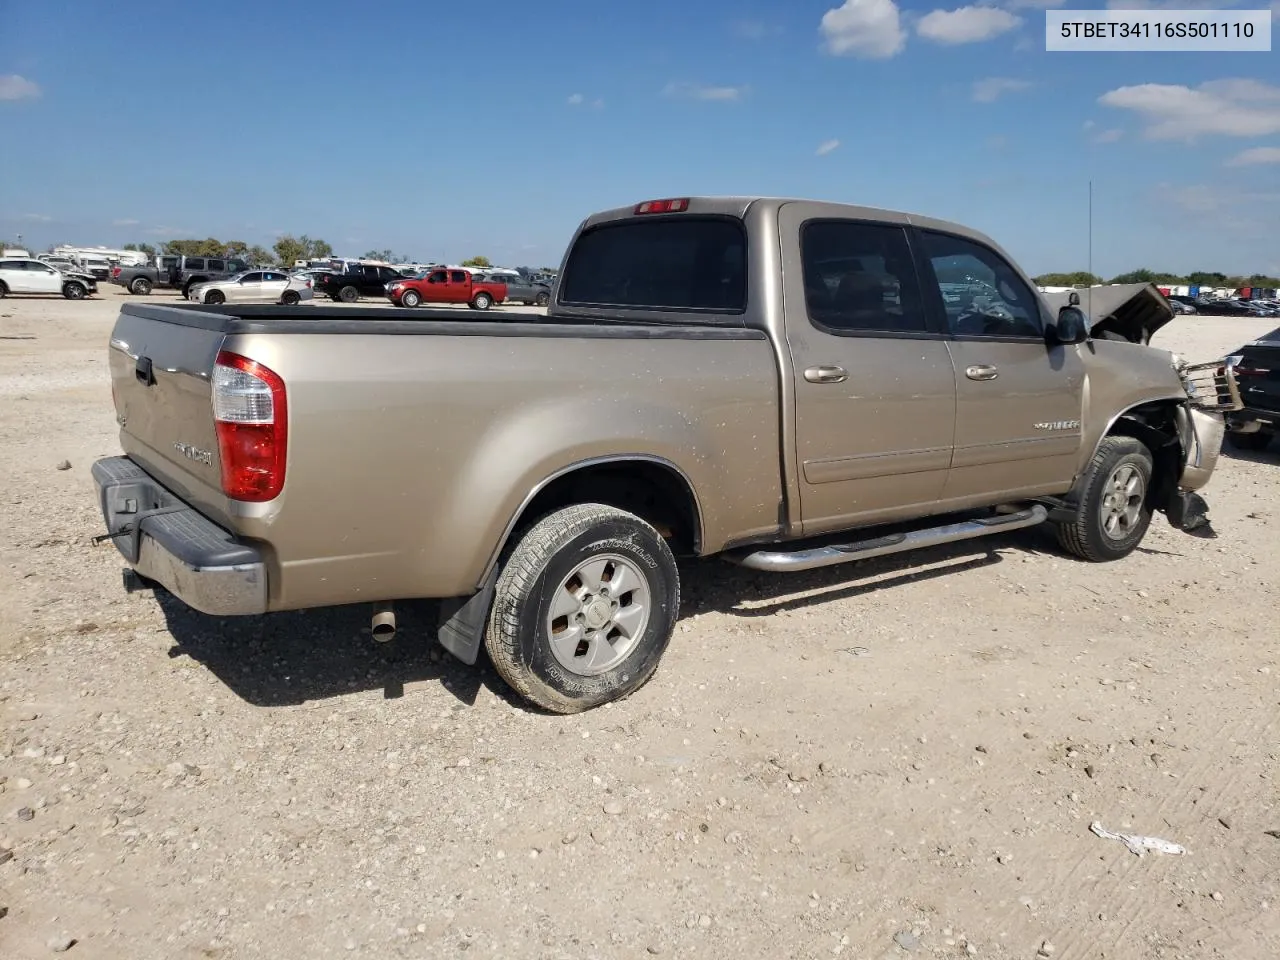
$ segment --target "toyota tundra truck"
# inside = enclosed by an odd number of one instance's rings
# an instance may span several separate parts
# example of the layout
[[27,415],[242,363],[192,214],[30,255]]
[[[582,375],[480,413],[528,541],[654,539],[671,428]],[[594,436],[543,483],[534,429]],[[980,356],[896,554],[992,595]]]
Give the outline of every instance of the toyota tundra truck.
[[369,604],[375,640],[393,636],[397,600],[439,598],[439,642],[467,664],[484,650],[504,680],[534,706],[575,713],[631,694],[655,672],[681,607],[677,557],[720,557],[750,569],[785,574],[1049,523],[1066,551],[1088,562],[1116,561],[1137,548],[1156,512],[1184,531],[1207,524],[1203,489],[1220,454],[1226,413],[1241,406],[1230,361],[1189,364],[1148,342],[1172,312],[1152,309],[1088,318],[1074,300],[1055,311],[1000,246],[977,231],[916,215],[823,202],[758,198],[673,198],[592,214],[575,230],[546,316],[493,312],[477,322],[445,310],[315,308],[302,323],[288,307],[123,304],[109,343],[110,371],[122,453],[92,467],[106,533],[124,558],[126,589],[163,589],[198,611],[221,617],[355,603]]

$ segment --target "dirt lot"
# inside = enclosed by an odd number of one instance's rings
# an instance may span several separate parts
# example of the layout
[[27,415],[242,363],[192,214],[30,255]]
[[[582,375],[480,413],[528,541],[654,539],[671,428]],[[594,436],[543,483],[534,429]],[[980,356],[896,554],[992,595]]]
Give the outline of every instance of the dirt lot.
[[[365,608],[216,621],[149,595],[124,595],[114,548],[88,544],[100,523],[91,493],[90,462],[118,451],[105,367],[106,341],[120,298],[110,289],[95,302],[2,300],[0,305],[0,861],[0,948],[4,958],[45,957],[58,948],[91,958],[502,956],[528,958],[732,957],[1247,958],[1280,957],[1280,818],[1275,587],[1280,578],[1280,452],[1227,456],[1207,492],[1218,539],[1190,538],[1158,519],[1139,554],[1109,567],[1064,558],[1041,530],[783,579],[711,563],[687,566],[684,616],[661,671],[631,700],[572,719],[535,715],[509,699],[491,669],[464,669],[427,642],[426,611],[408,610],[400,639],[385,649],[369,642]],[[1274,324],[1196,316],[1176,319],[1157,340],[1189,357],[1212,359]],[[1111,830],[1154,835],[1186,845],[1188,856],[1137,855],[1088,831],[1095,818]]]

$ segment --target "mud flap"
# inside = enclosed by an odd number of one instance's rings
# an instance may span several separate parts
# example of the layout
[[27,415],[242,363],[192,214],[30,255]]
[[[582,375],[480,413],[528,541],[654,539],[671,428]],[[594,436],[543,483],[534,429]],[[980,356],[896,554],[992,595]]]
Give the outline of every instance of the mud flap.
[[474,665],[477,661],[493,600],[499,571],[495,567],[478,592],[468,597],[447,599],[440,602],[438,641],[445,650],[467,665]]
[[1215,537],[1216,533],[1212,529],[1208,516],[1208,503],[1196,493],[1181,491],[1177,491],[1169,497],[1165,511],[1169,523],[1177,529],[1203,537]]

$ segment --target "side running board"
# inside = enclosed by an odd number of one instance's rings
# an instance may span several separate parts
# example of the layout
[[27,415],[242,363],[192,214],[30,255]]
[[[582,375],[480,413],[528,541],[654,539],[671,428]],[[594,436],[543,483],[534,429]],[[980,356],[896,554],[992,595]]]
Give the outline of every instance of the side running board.
[[902,533],[897,533],[857,542],[821,546],[790,552],[779,550],[759,550],[747,553],[726,554],[725,559],[748,568],[771,572],[797,572],[869,558],[910,551],[937,545],[981,537],[1040,524],[1047,519],[1048,510],[1040,504],[1035,504],[1021,511]]

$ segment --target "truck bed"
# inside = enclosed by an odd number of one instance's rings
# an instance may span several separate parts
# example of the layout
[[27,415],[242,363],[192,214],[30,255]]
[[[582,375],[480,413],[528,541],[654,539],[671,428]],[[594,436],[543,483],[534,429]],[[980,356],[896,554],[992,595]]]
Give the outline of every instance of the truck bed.
[[488,336],[637,339],[766,340],[765,332],[752,328],[619,320],[603,316],[591,317],[554,318],[513,311],[491,310],[483,313],[436,308],[376,308],[308,306],[304,307],[269,304],[167,305],[126,301],[120,314],[226,334],[276,334]]

